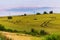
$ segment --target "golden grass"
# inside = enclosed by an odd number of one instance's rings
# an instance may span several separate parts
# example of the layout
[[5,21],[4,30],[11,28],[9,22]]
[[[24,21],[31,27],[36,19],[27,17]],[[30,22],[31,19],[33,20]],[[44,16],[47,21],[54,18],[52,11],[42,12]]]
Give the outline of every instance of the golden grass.
[[[43,29],[49,33],[55,33],[60,34],[60,14],[44,14],[40,15],[33,15],[21,16],[12,16],[13,18],[12,19],[8,19],[8,17],[0,17],[0,25],[1,23],[4,27],[5,25],[5,28],[9,29],[8,28],[13,30],[24,31],[28,31],[28,33],[31,29],[32,28],[33,28],[38,31],[41,31],[39,30]],[[47,25],[49,26],[47,27],[48,26],[43,27],[39,26],[43,23],[48,21],[51,20]],[[38,37],[34,38],[36,37],[32,37],[33,40],[37,40],[38,39],[38,40],[42,38],[37,38]],[[36,20],[35,21],[35,19],[36,19]]]
[[[59,31],[60,29],[60,14],[47,14],[43,15],[34,15],[22,16],[13,16],[12,15],[13,19],[9,19],[6,17],[4,17],[0,18],[0,24],[4,25],[6,28],[9,28],[14,30],[15,29],[19,31],[24,31],[24,30],[28,31],[32,30],[30,29],[33,28],[39,31],[41,30],[39,29],[44,29],[48,31],[49,33],[52,29],[52,31]],[[48,23],[48,27],[44,28],[40,26],[43,22],[48,21],[51,20],[53,20]],[[33,20],[36,19],[38,20]]]

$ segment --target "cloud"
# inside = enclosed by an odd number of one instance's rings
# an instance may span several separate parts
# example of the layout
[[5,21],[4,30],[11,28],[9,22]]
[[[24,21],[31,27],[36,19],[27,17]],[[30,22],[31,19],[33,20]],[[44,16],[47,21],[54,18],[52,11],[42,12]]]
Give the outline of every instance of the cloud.
[[0,9],[8,9],[13,8],[16,7],[14,8],[19,7],[60,7],[60,0],[0,0]]

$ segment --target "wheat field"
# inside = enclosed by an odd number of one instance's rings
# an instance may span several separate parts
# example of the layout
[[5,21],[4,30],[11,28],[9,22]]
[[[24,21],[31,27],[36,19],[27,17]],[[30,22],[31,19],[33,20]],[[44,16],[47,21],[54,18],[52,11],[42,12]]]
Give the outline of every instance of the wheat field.
[[[0,24],[1,24],[7,29],[9,29],[21,31],[25,31],[30,32],[31,29],[33,28],[39,32],[42,28],[43,29],[47,32],[51,34],[53,33],[60,34],[60,14],[42,14],[40,15],[33,15],[21,16],[12,16],[12,19],[8,19],[8,17],[7,16],[3,17],[0,17]],[[42,38],[39,37],[35,37],[40,40]],[[31,38],[34,40],[35,40],[35,38]]]

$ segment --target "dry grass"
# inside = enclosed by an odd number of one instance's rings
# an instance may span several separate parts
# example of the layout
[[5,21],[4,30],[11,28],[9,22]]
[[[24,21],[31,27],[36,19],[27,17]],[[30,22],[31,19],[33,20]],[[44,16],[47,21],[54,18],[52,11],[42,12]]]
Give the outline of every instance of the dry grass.
[[[43,29],[49,33],[53,33],[60,34],[60,14],[47,14],[43,15],[34,15],[22,16],[11,16],[14,18],[10,19],[6,18],[8,17],[1,17],[0,19],[0,23],[1,25],[2,23],[3,27],[4,25],[7,30],[8,28],[14,30],[23,31],[27,31],[28,33],[31,29],[32,28],[33,28],[38,31],[41,31],[39,30]],[[41,27],[40,25],[45,22],[49,21],[50,19],[51,21],[47,23],[47,26]],[[15,37],[20,37],[20,38],[23,37],[31,39],[30,38],[30,37],[25,36],[27,37],[23,36],[17,36]],[[35,39],[35,38],[32,37],[32,39],[36,40]],[[37,38],[36,36],[36,39],[40,39],[41,38]],[[13,35],[10,36],[14,37]],[[7,35],[9,36],[11,35]],[[35,19],[37,20],[34,20]],[[22,39],[23,39],[24,38],[22,38]]]

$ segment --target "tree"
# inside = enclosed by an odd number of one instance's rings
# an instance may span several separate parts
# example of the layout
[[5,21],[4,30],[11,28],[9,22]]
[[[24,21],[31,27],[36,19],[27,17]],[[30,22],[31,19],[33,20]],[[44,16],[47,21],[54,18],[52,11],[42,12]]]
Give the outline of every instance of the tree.
[[48,12],[51,14],[53,14],[53,11]]
[[27,14],[24,14],[25,17]]
[[12,16],[8,16],[8,19],[12,19]]
[[45,10],[43,13],[44,14],[48,14]]
[[36,15],[40,15],[40,13],[36,13]]

